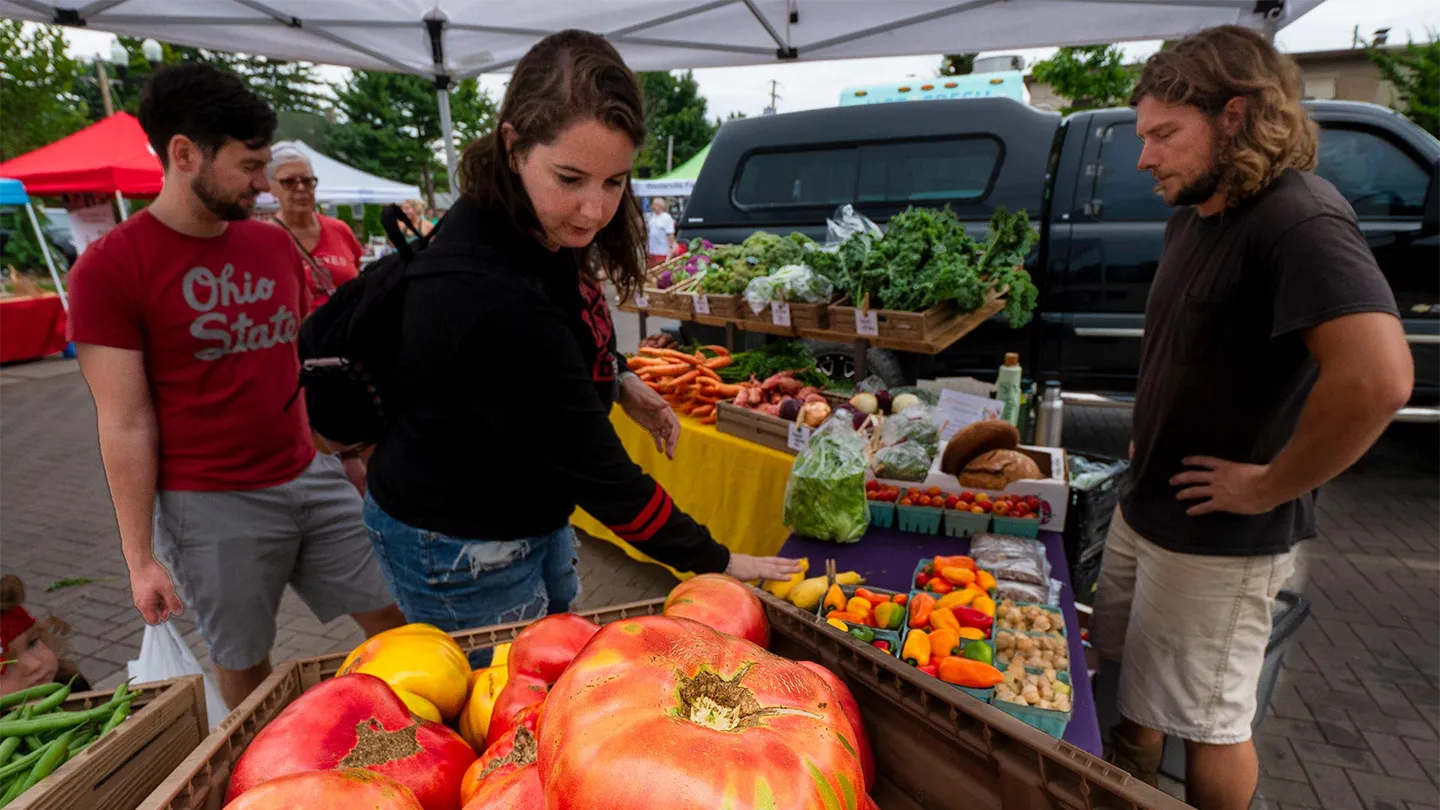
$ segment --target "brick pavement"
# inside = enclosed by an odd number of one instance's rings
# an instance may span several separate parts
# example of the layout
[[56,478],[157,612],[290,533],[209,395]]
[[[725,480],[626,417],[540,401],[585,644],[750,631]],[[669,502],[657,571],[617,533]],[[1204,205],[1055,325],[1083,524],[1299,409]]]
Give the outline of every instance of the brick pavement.
[[[1257,738],[1262,761],[1261,805],[1283,810],[1414,810],[1440,806],[1440,648],[1435,623],[1440,614],[1440,494],[1437,490],[1437,434],[1434,428],[1397,425],[1356,468],[1325,489],[1320,504],[1320,538],[1304,545],[1297,585],[1312,601],[1314,614],[1292,643],[1269,711]],[[84,672],[97,684],[112,685],[123,678],[125,663],[137,653],[142,626],[131,605],[95,440],[93,409],[81,378],[59,360],[42,365],[0,369],[0,567],[26,579],[31,611],[60,615],[75,627],[69,642]],[[584,608],[664,595],[671,582],[663,569],[635,563],[605,543],[585,541],[580,552]],[[288,592],[281,608],[275,654],[278,659],[350,649],[361,637],[347,619],[322,626]],[[1124,412],[1071,408],[1066,417],[1066,445],[1114,455],[1124,454],[1129,418]],[[204,665],[204,646],[191,620],[181,617],[177,623]],[[85,576],[101,581],[48,594],[43,589],[58,579]]]

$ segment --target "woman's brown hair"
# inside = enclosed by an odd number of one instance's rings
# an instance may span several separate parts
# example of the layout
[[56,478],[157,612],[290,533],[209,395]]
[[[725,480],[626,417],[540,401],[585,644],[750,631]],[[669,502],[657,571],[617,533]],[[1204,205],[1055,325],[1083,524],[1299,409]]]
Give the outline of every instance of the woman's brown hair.
[[1166,103],[1192,105],[1213,118],[1218,117],[1232,97],[1247,99],[1245,118],[1239,132],[1219,149],[1218,187],[1231,207],[1261,192],[1286,169],[1312,170],[1317,158],[1317,128],[1302,106],[1302,78],[1295,60],[1279,52],[1257,32],[1238,26],[1221,26],[1196,33],[1149,58],[1129,101],[1132,107],[1148,96]]
[[[500,108],[496,130],[472,142],[464,151],[459,168],[461,194],[484,207],[506,209],[517,227],[527,232],[539,231],[540,224],[518,174],[513,170],[501,131],[503,123],[512,125],[518,135],[513,150],[520,155],[536,145],[548,144],[574,123],[593,120],[626,134],[638,148],[645,141],[644,102],[637,80],[613,46],[598,34],[571,29],[551,35],[532,47],[516,65]],[[618,287],[622,300],[629,299],[643,284],[645,270],[643,217],[628,182],[616,215],[598,232],[587,256],[580,256],[582,271],[594,277],[601,268]]]

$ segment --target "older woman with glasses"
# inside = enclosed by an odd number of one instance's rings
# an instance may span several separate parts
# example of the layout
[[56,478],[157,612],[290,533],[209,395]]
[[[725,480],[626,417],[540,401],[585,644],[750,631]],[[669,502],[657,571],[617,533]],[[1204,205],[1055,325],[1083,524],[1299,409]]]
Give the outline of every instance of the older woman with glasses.
[[311,163],[304,153],[293,146],[283,145],[274,148],[266,172],[273,193],[280,203],[280,212],[275,221],[290,233],[306,260],[307,282],[316,307],[326,302],[337,287],[357,277],[363,249],[349,226],[340,220],[316,212],[315,193],[317,182]]

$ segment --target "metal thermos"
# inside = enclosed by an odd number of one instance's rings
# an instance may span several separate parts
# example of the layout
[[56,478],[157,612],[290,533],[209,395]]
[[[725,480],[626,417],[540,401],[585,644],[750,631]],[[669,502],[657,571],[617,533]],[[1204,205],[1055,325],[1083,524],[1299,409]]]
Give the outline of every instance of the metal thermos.
[[1060,447],[1062,442],[1063,426],[1063,402],[1060,383],[1053,380],[1046,382],[1037,410],[1035,429],[1035,441],[1038,446]]

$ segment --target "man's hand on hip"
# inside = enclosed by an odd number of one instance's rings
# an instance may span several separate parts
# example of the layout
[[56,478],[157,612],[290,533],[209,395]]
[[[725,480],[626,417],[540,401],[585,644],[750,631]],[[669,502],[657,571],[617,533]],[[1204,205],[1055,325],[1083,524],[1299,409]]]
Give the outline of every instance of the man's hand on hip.
[[1269,470],[1269,466],[1233,462],[1211,457],[1199,456],[1182,459],[1185,466],[1202,468],[1179,473],[1170,479],[1171,486],[1182,487],[1176,494],[1177,501],[1200,501],[1186,511],[1189,516],[1197,516],[1217,512],[1225,512],[1243,515],[1256,515],[1266,513],[1278,505],[1267,500],[1263,493],[1262,480]]
[[183,615],[184,607],[176,592],[168,570],[157,560],[153,558],[130,568],[130,576],[133,602],[148,624],[157,624],[165,622],[173,615]]

